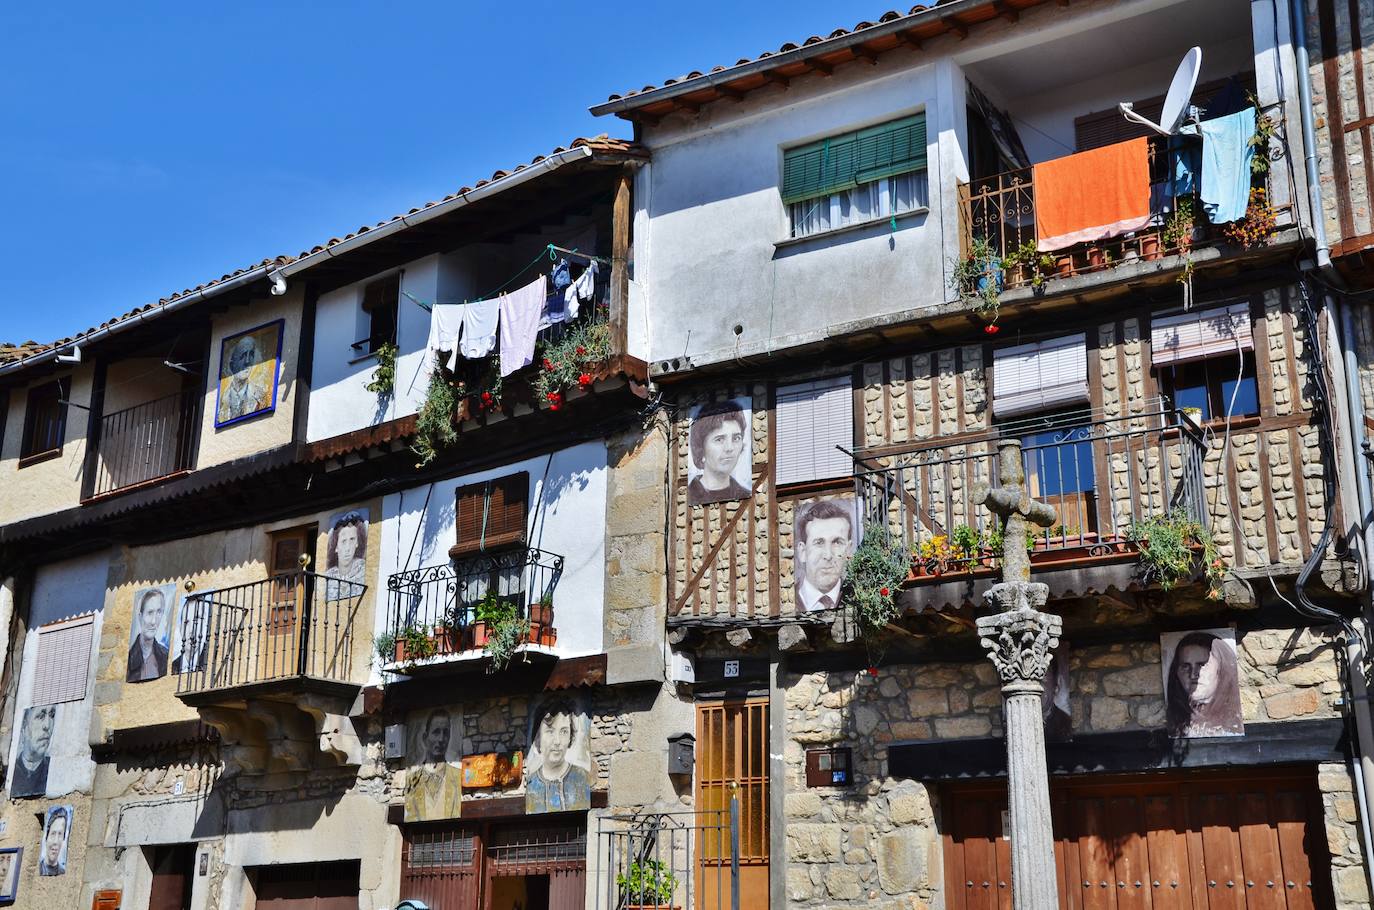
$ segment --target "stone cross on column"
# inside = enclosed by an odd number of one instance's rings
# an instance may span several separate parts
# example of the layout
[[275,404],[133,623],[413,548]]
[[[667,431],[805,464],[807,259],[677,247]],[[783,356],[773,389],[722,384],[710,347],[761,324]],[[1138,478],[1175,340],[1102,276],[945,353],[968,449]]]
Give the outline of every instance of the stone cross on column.
[[1007,753],[1013,904],[1014,910],[1057,910],[1058,903],[1041,700],[1043,681],[1061,630],[1061,617],[1040,612],[1048,600],[1048,586],[1031,583],[1027,545],[1027,521],[1048,528],[1057,518],[1052,506],[1030,500],[1024,488],[1024,472],[1020,440],[1006,439],[998,443],[998,490],[979,484],[973,491],[974,503],[984,504],[1006,524],[1003,535],[1002,580],[987,592],[986,601],[998,613],[977,619],[979,636],[1002,680]]

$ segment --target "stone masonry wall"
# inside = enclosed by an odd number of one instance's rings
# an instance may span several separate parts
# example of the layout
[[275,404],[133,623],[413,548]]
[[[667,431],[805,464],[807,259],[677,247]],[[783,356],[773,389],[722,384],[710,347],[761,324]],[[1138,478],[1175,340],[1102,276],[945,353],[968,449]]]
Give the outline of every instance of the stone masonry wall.
[[[891,743],[988,737],[989,748],[1003,749],[1000,687],[989,661],[880,667],[877,678],[861,671],[784,674],[787,737],[785,741],[786,887],[790,907],[943,907],[940,805],[936,791],[917,781],[891,778],[887,767]],[[1244,721],[1252,723],[1338,716],[1339,672],[1332,638],[1325,629],[1266,629],[1237,634]],[[1158,639],[1067,649],[1074,733],[1094,733],[1161,728],[1164,724],[1163,677]],[[1362,907],[1358,840],[1346,769],[1336,764],[1322,769],[1329,839],[1342,908]],[[853,748],[854,785],[843,788],[806,788],[805,749],[827,745],[845,745]]]

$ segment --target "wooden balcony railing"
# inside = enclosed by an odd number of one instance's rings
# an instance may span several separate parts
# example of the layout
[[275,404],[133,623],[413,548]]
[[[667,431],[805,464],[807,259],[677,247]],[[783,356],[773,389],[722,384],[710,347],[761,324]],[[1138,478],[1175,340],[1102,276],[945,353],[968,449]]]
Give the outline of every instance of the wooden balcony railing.
[[94,473],[88,498],[111,493],[191,469],[194,431],[200,396],[190,391],[185,391],[103,415],[98,422]]
[[[1205,446],[1200,433],[1175,410],[1163,410],[1121,418],[1095,418],[1088,413],[1049,424],[1032,422],[1001,429],[1022,439],[1028,492],[1033,498],[1056,507],[1058,523],[1035,533],[1033,563],[1103,558],[1133,552],[1133,529],[1146,519],[1181,513],[1204,524],[1203,465]],[[895,457],[889,465],[856,474],[856,489],[864,522],[886,525],[913,554],[913,574],[939,575],[970,568],[994,568],[999,547],[995,522],[989,510],[971,503],[970,494],[975,483],[996,483],[995,439],[929,448]]]
[[292,572],[255,582],[193,594],[183,603],[181,656],[178,677],[178,695],[189,695],[296,678],[307,678],[345,684],[353,683],[353,658],[357,612],[367,585],[308,572]]

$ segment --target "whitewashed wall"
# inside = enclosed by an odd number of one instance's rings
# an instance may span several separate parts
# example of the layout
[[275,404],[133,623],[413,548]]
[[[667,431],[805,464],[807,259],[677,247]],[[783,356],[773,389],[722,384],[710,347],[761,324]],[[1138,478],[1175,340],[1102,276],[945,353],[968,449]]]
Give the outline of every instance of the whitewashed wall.
[[473,474],[460,475],[386,496],[383,501],[383,518],[378,529],[381,544],[379,574],[374,583],[379,593],[374,635],[382,635],[387,625],[386,583],[392,573],[447,563],[449,547],[456,543],[455,492],[460,486],[523,471],[529,473],[530,485],[527,536],[530,546],[564,557],[563,572],[553,598],[560,656],[574,656],[603,651],[603,610],[605,579],[605,542],[607,475],[605,444],[595,441]]
[[109,553],[100,553],[43,566],[37,570],[32,593],[29,625],[24,645],[10,747],[9,766],[15,768],[19,749],[24,711],[31,706],[40,626],[89,613],[95,614],[85,698],[80,701],[63,702],[59,706],[49,751],[50,759],[46,795],[55,798],[78,790],[90,792],[96,765],[91,756],[89,741],[93,695],[108,573]]

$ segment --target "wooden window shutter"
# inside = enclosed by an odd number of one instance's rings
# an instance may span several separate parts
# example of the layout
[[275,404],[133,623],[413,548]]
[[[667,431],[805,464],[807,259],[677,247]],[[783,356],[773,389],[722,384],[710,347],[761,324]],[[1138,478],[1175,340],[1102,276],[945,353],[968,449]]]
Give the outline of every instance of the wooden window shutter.
[[[1075,144],[1079,152],[1085,151],[1141,137],[1152,137],[1158,135],[1153,129],[1126,119],[1116,107],[1106,110],[1085,114],[1075,119]],[[1190,102],[1205,109],[1207,103],[1228,83],[1226,79],[1211,81],[1198,86],[1194,91]],[[1165,95],[1158,96],[1134,102],[1133,111],[1157,123],[1162,113]],[[1250,91],[1254,91],[1254,73],[1247,73],[1241,79]]]
[[926,129],[925,114],[918,114],[860,130],[834,136],[784,151],[783,177],[781,191],[783,202],[787,204],[844,190],[884,177],[925,169],[927,165]]
[[1002,349],[994,352],[993,391],[993,414],[997,419],[1031,413],[1087,400],[1086,338],[1082,333],[1060,338]]
[[1244,302],[1231,306],[1191,312],[1154,320],[1151,327],[1151,358],[1154,366],[1179,364],[1251,350],[1254,346],[1249,308]]
[[852,383],[848,375],[816,381],[778,387],[776,395],[776,481],[779,485],[849,476],[853,470],[853,459],[835,446],[852,449],[854,436]]
[[94,613],[44,626],[38,630],[37,659],[31,701],[32,705],[45,705],[84,700],[86,693],[94,620]]
[[456,493],[456,543],[450,551],[451,557],[464,556],[488,550],[524,544],[525,538],[529,489],[529,475],[526,471],[460,487]]

